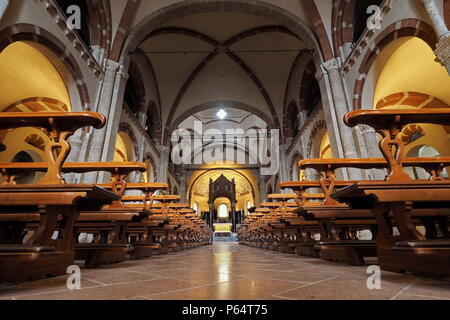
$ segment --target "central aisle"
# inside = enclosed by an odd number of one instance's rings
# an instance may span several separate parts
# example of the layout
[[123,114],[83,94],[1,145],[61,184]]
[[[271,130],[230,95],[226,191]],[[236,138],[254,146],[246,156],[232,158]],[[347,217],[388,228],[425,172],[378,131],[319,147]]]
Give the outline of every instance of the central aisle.
[[367,267],[356,267],[309,258],[252,248],[229,243],[217,243],[213,245],[162,256],[155,256],[147,260],[127,262],[90,270],[82,270],[82,289],[71,291],[66,288],[67,276],[32,282],[13,287],[0,288],[0,299],[114,299],[187,300],[191,299],[212,300],[231,300],[245,299],[249,300],[268,299],[404,299],[450,299],[450,282],[441,281],[386,272],[382,273],[382,290],[368,290],[367,285]]

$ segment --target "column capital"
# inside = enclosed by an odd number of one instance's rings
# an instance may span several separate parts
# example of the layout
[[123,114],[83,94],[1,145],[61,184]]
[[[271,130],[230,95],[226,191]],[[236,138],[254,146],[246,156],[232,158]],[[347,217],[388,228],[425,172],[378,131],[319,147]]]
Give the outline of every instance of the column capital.
[[325,62],[321,65],[322,71],[323,73],[327,73],[332,70],[339,70],[340,67],[338,59],[334,58],[331,59]]
[[446,66],[448,70],[448,66],[450,63],[450,34],[440,40],[438,44],[436,50],[434,51],[436,56],[436,61],[445,66]]
[[119,63],[115,61],[109,59],[106,61],[106,65],[105,67],[106,71],[110,71],[117,72],[122,65]]

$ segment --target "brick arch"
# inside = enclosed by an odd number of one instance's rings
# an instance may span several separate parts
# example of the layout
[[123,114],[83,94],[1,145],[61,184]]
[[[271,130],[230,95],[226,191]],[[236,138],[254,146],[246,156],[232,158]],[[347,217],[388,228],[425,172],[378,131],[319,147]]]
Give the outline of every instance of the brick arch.
[[28,109],[31,112],[64,112],[69,111],[68,106],[64,103],[56,99],[44,97],[33,97],[18,101],[6,107],[2,112],[23,112],[24,108]]
[[145,158],[144,156],[144,161],[149,161],[152,167],[152,169],[155,180],[157,179],[157,171],[156,162],[155,162],[152,154],[150,153],[146,153]]
[[137,141],[138,141],[134,132],[130,125],[122,122],[122,123],[119,124],[119,128],[118,132],[123,132],[127,134],[130,138],[132,140],[134,152],[135,152],[135,161],[138,161],[139,157],[139,145]]
[[315,124],[312,130],[308,140],[307,150],[307,154],[308,158],[313,158],[312,151],[315,140],[319,133],[324,132],[322,131],[327,130],[327,126],[325,121],[323,120],[321,120],[316,123]]
[[89,21],[91,33],[91,45],[98,46],[105,50],[105,55],[108,56],[110,51],[112,34],[112,23],[111,14],[110,1],[94,0],[86,0],[86,5],[89,11],[90,17],[90,21]]
[[[0,31],[0,52],[12,43],[20,41],[36,43],[42,46],[51,52],[52,57],[46,57],[50,60],[59,59],[59,62],[64,64],[66,70],[68,71],[76,85],[83,110],[89,110],[90,101],[88,88],[84,80],[80,67],[65,45],[55,36],[46,30],[38,26],[30,24],[15,24]],[[45,55],[49,52],[41,52]]]
[[335,54],[339,57],[341,56],[339,48],[345,45],[345,43],[349,43],[353,42],[353,21],[355,10],[357,0],[333,0],[332,21],[332,37],[333,47]]
[[357,110],[361,109],[362,95],[367,76],[372,66],[376,59],[385,47],[386,48],[391,42],[403,37],[417,37],[425,41],[431,48],[435,48],[437,41],[436,35],[432,27],[424,21],[416,19],[410,18],[398,21],[385,28],[376,38],[372,47],[365,55],[361,63],[359,70],[359,78],[355,81],[354,92],[353,109]]
[[326,29],[324,24],[320,13],[314,0],[307,0],[306,4],[310,15],[313,22],[313,26],[315,30],[315,35],[318,40],[320,44],[320,49],[322,54],[325,61],[327,61],[335,57],[335,54],[329,40]]
[[446,103],[439,99],[430,95],[418,92],[399,92],[385,97],[377,103],[376,108],[379,109],[400,104],[414,107],[425,108],[439,108],[448,107]]

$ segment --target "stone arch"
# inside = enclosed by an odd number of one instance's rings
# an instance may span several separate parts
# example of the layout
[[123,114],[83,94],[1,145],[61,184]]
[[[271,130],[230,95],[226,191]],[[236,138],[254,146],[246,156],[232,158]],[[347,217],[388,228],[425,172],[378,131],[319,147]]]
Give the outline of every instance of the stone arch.
[[[128,38],[123,45],[120,61],[125,63],[128,58],[128,53],[134,51],[150,32],[167,23],[193,14],[212,12],[232,12],[245,13],[262,17],[269,19],[285,27],[295,34],[309,45],[319,50],[320,48],[315,36],[308,26],[303,20],[291,13],[277,6],[258,0],[250,2],[243,0],[186,0],[165,7],[154,12],[145,18],[130,32]],[[320,63],[321,58],[318,54],[316,62]]]
[[134,161],[138,161],[139,157],[139,144],[137,143],[137,139],[135,134],[133,130],[129,124],[123,122],[119,124],[119,128],[118,132],[123,132],[127,134],[131,140],[133,145],[132,145],[134,152],[134,157],[135,157]]
[[326,123],[324,120],[320,120],[314,124],[314,126],[308,139],[307,152],[307,157],[310,158],[317,158],[318,156],[313,154],[313,149],[314,145],[317,140],[318,136],[325,133],[327,129]]
[[[121,50],[121,54],[119,60],[124,66],[128,66],[130,57],[129,53],[134,52],[142,42],[151,32],[172,21],[194,14],[212,12],[232,12],[245,13],[258,16],[269,19],[275,23],[284,27],[301,39],[310,47],[315,50],[314,59],[316,65],[320,65],[323,61],[322,52],[320,45],[315,35],[308,25],[300,18],[286,10],[274,5],[258,0],[250,2],[243,0],[187,0],[185,1],[176,3],[155,11],[142,20],[129,34]],[[164,144],[168,143],[166,133],[164,139]],[[277,118],[275,122],[278,123]]]
[[10,26],[0,31],[0,52],[14,42],[21,41],[28,43],[34,46],[51,61],[60,74],[70,91],[76,91],[78,96],[76,97],[71,96],[73,107],[76,110],[79,103],[81,110],[89,110],[90,100],[89,91],[84,79],[81,69],[75,59],[64,44],[55,36],[46,30],[38,26],[30,24],[21,24],[23,23]]
[[[266,122],[268,129],[271,129],[276,127],[272,120],[263,112],[257,108],[246,104],[234,101],[213,101],[195,106],[184,112],[175,119],[169,129],[169,135],[177,128],[177,126],[190,116],[199,112],[209,109],[217,107],[219,105],[225,108],[233,108],[243,110],[254,114]],[[170,136],[165,135],[165,142],[168,142],[168,137],[170,141]]]
[[367,76],[377,58],[388,45],[398,39],[406,37],[417,37],[423,40],[432,48],[436,47],[437,39],[436,34],[431,26],[422,20],[410,18],[398,21],[385,28],[376,38],[372,47],[365,55],[359,69],[359,78],[355,81],[354,92],[353,109],[357,110],[361,109],[362,99],[362,95],[366,81]]
[[110,3],[109,1],[95,0],[86,0],[86,4],[91,15],[90,23],[91,35],[91,46],[98,46],[105,51],[105,55],[108,56],[110,51],[110,47],[112,36],[112,24]]

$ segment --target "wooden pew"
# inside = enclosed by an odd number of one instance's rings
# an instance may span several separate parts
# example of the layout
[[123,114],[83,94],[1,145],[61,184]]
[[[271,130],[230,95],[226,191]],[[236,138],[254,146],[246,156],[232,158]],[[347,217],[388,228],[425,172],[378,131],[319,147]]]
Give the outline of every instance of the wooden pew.
[[[197,217],[192,215],[194,211],[190,209],[188,204],[176,203],[181,197],[174,195],[160,195],[152,197],[152,203],[146,202],[152,213],[152,218],[168,221],[165,225],[157,224],[152,228],[152,232],[159,247],[158,254],[168,253],[169,251],[176,251],[185,249],[188,247],[195,247],[195,244],[187,244],[186,240],[192,238],[187,234],[194,234],[199,239],[205,237],[208,239],[205,243],[210,244],[209,235],[207,237],[205,231],[199,229],[198,224],[205,224],[202,220]],[[131,202],[142,201],[142,198],[133,196],[125,196],[125,201]],[[126,205],[129,207],[143,207],[143,203],[135,203]],[[189,213],[192,219],[186,217]],[[191,220],[197,221],[195,223]]]
[[[81,217],[95,216],[97,220],[93,222],[89,219],[78,219],[76,227],[78,233],[91,233],[98,236],[94,243],[86,244],[78,244],[76,252],[77,254],[76,259],[85,260],[85,267],[94,267],[104,264],[121,262],[126,260],[128,256],[132,259],[139,259],[152,257],[155,246],[150,235],[153,222],[150,216],[151,212],[146,206],[138,207],[131,207],[124,204],[122,200],[123,195],[125,191],[140,191],[145,194],[144,198],[149,201],[155,191],[167,189],[167,184],[163,183],[128,183],[118,190],[115,182],[108,184],[100,184],[106,189],[118,191],[122,198],[97,212],[82,212]],[[142,236],[135,242],[130,242],[128,235],[130,225],[136,228],[138,225],[143,231]],[[107,217],[122,217],[111,219]]]
[[[450,181],[445,179],[419,180],[414,180],[404,171],[405,159],[405,145],[398,135],[404,127],[413,123],[425,123],[443,125],[450,125],[450,109],[446,108],[439,109],[399,110],[368,110],[354,111],[347,114],[344,120],[347,125],[352,127],[361,124],[373,127],[382,137],[380,144],[380,149],[388,164],[388,173],[385,181],[363,181],[355,183],[348,187],[335,192],[332,196],[336,200],[348,203],[353,208],[370,209],[378,221],[377,247],[379,264],[385,270],[399,272],[408,271],[417,274],[428,274],[436,276],[450,276],[450,232],[448,215],[442,216],[432,211],[450,208]],[[419,232],[414,224],[413,217],[414,212],[417,208],[429,210],[422,218],[435,226],[439,224],[441,236],[437,231],[435,238],[431,240]],[[393,235],[393,226],[399,230],[399,236]]]
[[272,223],[269,225],[279,227],[282,231],[282,236],[279,243],[280,250],[286,253],[298,253],[298,248],[303,246],[312,239],[312,233],[317,232],[317,229],[314,221],[306,221],[302,218],[299,218],[296,212],[298,208],[311,201],[324,199],[324,194],[311,194],[303,193],[300,199],[296,193],[292,194],[273,194],[268,196],[269,200],[274,201],[280,201],[282,205],[289,208],[287,214],[278,215],[276,224]]
[[[125,261],[129,253],[132,259],[138,259],[150,257],[153,251],[152,245],[144,241],[134,245],[127,243],[124,233],[129,223],[138,222],[146,218],[150,212],[143,209],[134,208],[130,209],[123,206],[121,198],[108,206],[103,208],[99,211],[83,211],[78,218],[75,227],[76,234],[85,233],[96,235],[94,243],[86,244],[78,244],[76,250],[76,259],[85,261],[83,265],[89,269],[100,265]],[[138,190],[144,193],[148,200],[156,190],[166,189],[168,185],[159,183],[127,183],[125,179],[130,173],[135,171],[144,172],[148,169],[144,163],[134,162],[104,162],[94,163],[66,163],[62,168],[63,173],[86,173],[96,171],[102,171],[111,173],[111,183],[99,185],[105,189],[109,190],[122,197],[126,190]],[[29,171],[45,171],[47,167],[45,163],[20,163],[18,164],[0,164],[0,168],[5,176],[4,183],[14,183],[16,175]],[[40,217],[35,217],[38,222]]]
[[[373,169],[387,169],[387,163],[385,159],[311,159],[300,161],[299,165],[301,169],[313,168],[320,173],[320,184],[325,196],[325,200],[320,207],[315,206],[306,206],[300,207],[298,214],[308,219],[319,221],[321,233],[321,241],[314,245],[314,255],[320,255],[323,259],[345,262],[358,265],[364,264],[364,257],[376,257],[375,241],[361,241],[356,238],[356,231],[368,229],[376,236],[376,222],[371,212],[367,210],[352,210],[330,198],[335,186],[335,170],[342,168]],[[450,164],[450,158],[445,159],[427,158],[411,158],[404,161],[404,166],[413,166],[425,168],[431,175],[430,180],[440,180],[444,178],[441,176],[442,168]],[[312,252],[310,247],[307,252]],[[353,182],[343,182],[348,184]]]
[[[134,222],[139,222],[146,218],[150,212],[143,209],[136,208],[130,209],[123,206],[121,198],[98,211],[81,211],[75,225],[75,234],[86,233],[95,235],[95,243],[85,244],[78,244],[76,248],[76,260],[85,260],[84,267],[91,268],[104,264],[126,261],[128,253],[134,259],[150,257],[153,250],[148,242],[141,242],[135,245],[128,244],[124,235],[128,224]],[[150,199],[155,190],[166,189],[168,185],[159,183],[127,183],[125,179],[130,173],[135,171],[144,172],[148,169],[144,163],[132,162],[104,162],[102,163],[66,163],[62,168],[63,173],[86,173],[96,171],[102,171],[111,173],[112,181],[108,184],[99,184],[103,188],[109,190],[122,197],[126,190],[138,190],[144,193],[146,198]],[[45,163],[22,163],[18,164],[0,164],[5,178],[3,184],[10,183],[14,184],[15,178],[20,173],[31,171],[44,172],[47,167]],[[39,222],[39,216],[35,216],[35,221]]]
[[[67,140],[75,131],[83,127],[92,126],[97,129],[103,127],[107,121],[101,114],[89,112],[70,112],[60,113],[56,112],[28,113],[0,113],[0,130],[11,129],[22,127],[38,127],[46,131],[50,138],[50,142],[45,147],[45,152],[47,156],[47,169],[44,176],[36,184],[28,185],[20,185],[6,184],[0,185],[0,215],[16,213],[26,218],[28,214],[38,212],[40,216],[39,226],[35,234],[23,244],[19,243],[8,243],[0,245],[0,282],[13,282],[39,278],[44,276],[65,274],[68,266],[74,264],[74,250],[75,240],[73,234],[73,228],[80,211],[86,208],[99,209],[104,205],[116,200],[118,196],[97,186],[87,184],[83,185],[65,184],[61,174],[61,168],[70,151],[70,146]],[[59,225],[58,239],[52,239],[52,235]]]

